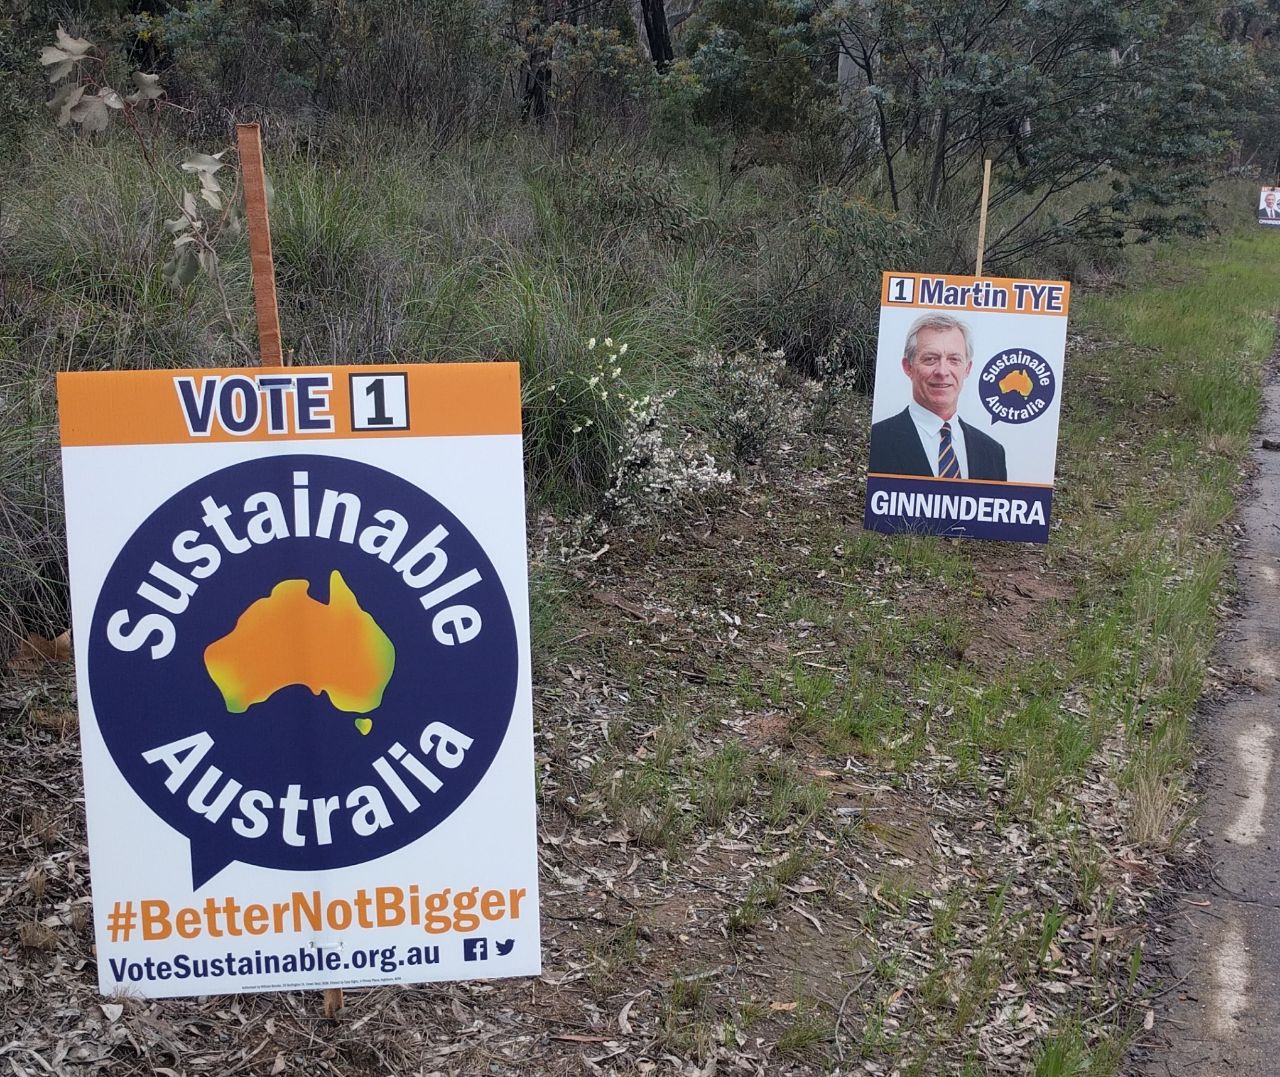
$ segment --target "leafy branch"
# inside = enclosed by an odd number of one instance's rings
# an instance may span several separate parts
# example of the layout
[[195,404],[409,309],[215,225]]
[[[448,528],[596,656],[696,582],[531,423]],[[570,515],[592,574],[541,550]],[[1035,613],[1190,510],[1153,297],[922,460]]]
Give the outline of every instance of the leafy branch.
[[198,193],[174,183],[156,160],[153,140],[144,125],[144,117],[172,104],[167,102],[158,75],[135,70],[130,77],[135,91],[124,95],[107,82],[105,56],[91,41],[71,36],[59,25],[55,44],[43,47],[38,58],[51,84],[63,83],[46,103],[61,128],[75,123],[84,133],[104,132],[117,113],[135,138],[146,166],[179,214],[165,221],[165,229],[172,237],[172,252],[160,270],[163,280],[177,290],[189,286],[203,270],[215,284],[232,341],[252,361],[256,356],[239,335],[220,270],[215,241],[223,234],[239,235],[242,229],[238,190],[225,192],[217,177],[225,166],[226,149],[215,154],[196,153],[180,164],[181,171],[198,179]]

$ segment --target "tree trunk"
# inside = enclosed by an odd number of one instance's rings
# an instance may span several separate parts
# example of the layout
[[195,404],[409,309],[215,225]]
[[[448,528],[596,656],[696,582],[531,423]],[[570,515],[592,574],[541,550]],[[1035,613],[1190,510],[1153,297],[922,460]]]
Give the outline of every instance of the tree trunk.
[[659,71],[665,70],[674,58],[674,54],[664,0],[640,0],[641,11],[650,55]]
[[564,0],[544,0],[542,15],[544,20],[541,25],[535,24],[525,38],[525,64],[522,73],[522,90],[521,117],[526,122],[531,119],[538,121],[545,119],[548,113],[552,78],[549,52],[538,39],[539,33],[559,21],[563,14]]
[[701,6],[702,0],[687,0],[687,4],[684,9],[668,14],[668,25],[673,30],[677,30],[683,23],[694,15],[697,14]]
[[936,211],[940,202],[945,179],[945,162],[949,123],[949,108],[944,104],[940,110],[934,140],[935,144],[928,190],[925,201],[930,211]]
[[650,52],[643,9],[644,5],[643,0],[631,0],[629,5],[631,17],[636,33],[636,48],[646,59],[652,60],[653,58]]
[[845,47],[841,46],[837,54],[836,73],[837,87],[842,99],[847,103],[853,99],[856,93],[857,77],[861,69],[855,62]]
[[883,159],[886,169],[886,177],[889,188],[893,210],[900,212],[900,202],[898,188],[893,163],[893,153],[889,143],[888,121],[881,101],[876,98],[875,105],[877,114],[879,141]]
[[523,99],[521,111],[522,119],[540,121],[546,117],[548,110],[548,98],[551,82],[551,71],[540,57],[530,61],[524,73]]

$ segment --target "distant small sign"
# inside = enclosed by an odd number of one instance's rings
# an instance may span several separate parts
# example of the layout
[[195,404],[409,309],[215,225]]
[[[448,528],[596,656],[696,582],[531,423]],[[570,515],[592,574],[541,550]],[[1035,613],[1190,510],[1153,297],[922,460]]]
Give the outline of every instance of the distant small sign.
[[884,276],[864,522],[867,529],[1037,542],[1048,541],[1070,290],[1068,282],[888,273]]
[[1259,224],[1270,227],[1280,227],[1280,187],[1264,187],[1260,190],[1257,212],[1257,220]]

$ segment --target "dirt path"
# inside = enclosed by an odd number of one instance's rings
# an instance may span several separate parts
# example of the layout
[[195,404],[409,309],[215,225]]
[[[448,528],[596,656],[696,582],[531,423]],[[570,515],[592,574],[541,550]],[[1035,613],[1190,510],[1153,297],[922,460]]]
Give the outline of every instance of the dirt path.
[[[1235,686],[1224,707],[1204,717],[1201,734],[1211,756],[1203,777],[1207,795],[1198,827],[1205,850],[1206,875],[1181,896],[1173,916],[1172,988],[1157,1007],[1157,1036],[1164,1042],[1154,1053],[1145,1072],[1162,1077],[1252,1077],[1280,1073],[1280,846],[1280,640],[1280,453],[1255,447],[1256,485],[1242,512],[1244,535],[1235,556],[1242,612],[1226,631],[1216,664]],[[1265,398],[1264,436],[1280,439],[1280,359],[1272,361]]]

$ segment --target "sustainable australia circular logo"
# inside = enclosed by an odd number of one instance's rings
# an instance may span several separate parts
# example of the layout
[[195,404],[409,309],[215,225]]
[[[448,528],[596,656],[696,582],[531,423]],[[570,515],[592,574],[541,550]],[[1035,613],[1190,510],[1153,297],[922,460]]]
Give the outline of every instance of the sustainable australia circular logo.
[[88,657],[91,698],[102,736],[123,776],[148,806],[190,841],[194,887],[235,861],[293,870],[329,869],[368,861],[403,847],[435,828],[466,800],[492,764],[510,723],[519,671],[514,617],[496,571],[480,544],[447,509],[417,486],[368,464],[318,455],[292,455],[237,464],[204,477],[163,503],[130,537],[110,569],[95,608]]
[[1047,411],[1054,398],[1056,387],[1056,378],[1048,362],[1040,354],[1025,348],[1012,348],[1000,352],[988,361],[981,372],[979,384],[982,403],[990,415],[992,423],[1023,424],[1034,420]]

